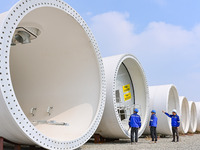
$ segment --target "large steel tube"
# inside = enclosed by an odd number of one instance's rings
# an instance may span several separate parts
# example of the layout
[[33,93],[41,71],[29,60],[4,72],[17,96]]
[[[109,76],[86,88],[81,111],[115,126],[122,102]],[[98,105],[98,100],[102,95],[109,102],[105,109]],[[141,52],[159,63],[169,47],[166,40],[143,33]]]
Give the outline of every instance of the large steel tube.
[[[150,108],[156,110],[157,113],[156,114],[158,118],[157,133],[163,134],[166,135],[170,135],[172,134],[171,123],[171,119],[163,114],[162,111],[163,110],[171,114],[172,110],[175,109],[176,109],[179,116],[180,112],[180,107],[178,93],[176,87],[173,85],[161,85],[159,86],[151,86],[149,87],[150,103]],[[150,133],[149,128],[148,126],[147,126],[144,133],[147,134],[149,134]]]
[[192,101],[187,102],[189,103],[189,107],[190,119],[189,131],[190,133],[194,133],[196,131],[197,127],[197,113],[196,104]]
[[189,120],[190,122],[189,117],[189,106],[187,98],[183,96],[181,96],[179,97],[180,105],[180,118],[181,122],[179,130],[180,133],[184,133],[184,134],[188,132],[189,128]]
[[103,113],[105,102],[105,94],[106,90],[105,85],[104,69],[98,47],[94,38],[86,23],[76,11],[71,6],[60,0],[21,0],[7,12],[0,15],[0,114],[0,136],[8,139],[14,142],[24,144],[36,144],[48,149],[57,149],[61,150],[74,149],[82,145],[93,135],[99,124]]
[[200,132],[200,102],[195,102],[197,111],[197,130],[196,131]]
[[100,124],[96,132],[105,138],[129,138],[130,134],[127,130],[128,128],[128,121],[130,116],[133,112],[134,107],[139,109],[139,115],[141,116],[141,120],[142,125],[139,131],[139,136],[142,134],[146,126],[147,120],[149,116],[149,107],[148,88],[144,72],[140,64],[137,59],[133,56],[129,54],[120,55],[104,58],[103,59],[105,70],[107,87],[106,102],[104,113]]

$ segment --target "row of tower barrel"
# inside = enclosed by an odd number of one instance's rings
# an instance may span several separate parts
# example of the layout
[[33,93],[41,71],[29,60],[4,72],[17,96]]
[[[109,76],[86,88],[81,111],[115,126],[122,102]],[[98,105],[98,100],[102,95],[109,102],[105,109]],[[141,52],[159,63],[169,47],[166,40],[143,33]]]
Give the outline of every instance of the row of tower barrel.
[[[183,134],[188,133],[193,133],[200,130],[200,102],[188,101],[185,96],[179,96],[178,92],[176,88],[173,84],[153,86],[148,86],[147,83],[144,72],[141,65],[137,59],[131,54],[121,55],[108,57],[103,59],[104,64],[105,68],[105,72],[107,85],[106,99],[106,103],[104,112],[102,120],[99,127],[96,132],[97,133],[106,138],[128,138],[130,135],[130,131],[128,131],[128,126],[129,118],[135,108],[139,108],[139,115],[141,116],[141,120],[142,125],[139,131],[139,136],[144,135],[150,134],[149,124],[150,118],[151,110],[156,110],[156,114],[158,119],[157,133],[164,135],[172,135],[171,120],[162,113],[162,109],[170,114],[171,114],[173,109],[177,109],[177,113],[180,117],[180,127],[179,132]],[[132,95],[132,98],[127,100],[125,95]],[[125,66],[125,69],[122,68]],[[128,88],[126,92],[127,86]]]
[[[149,87],[150,97],[150,108],[153,109],[157,110],[158,121],[157,132],[160,134],[167,135],[171,135],[172,133],[171,124],[171,120],[163,115],[162,110],[163,110],[169,113],[172,113],[172,109],[176,109],[178,114],[180,118],[180,125],[179,132],[183,134],[199,132],[200,130],[200,121],[199,117],[200,113],[200,102],[198,102],[188,101],[186,97],[184,96],[179,96],[176,87],[173,85],[163,85],[159,86],[151,86]],[[144,132],[144,134],[148,134],[150,133],[149,128],[147,123],[147,126]]]
[[139,136],[148,131],[146,130],[152,109],[157,110],[158,122],[158,133],[163,134],[171,134],[170,120],[161,114],[162,109],[169,112],[176,108],[181,118],[181,133],[200,131],[200,108],[199,103],[190,102],[184,97],[179,97],[176,89],[174,85],[166,85],[149,87],[142,67],[138,60],[131,54],[125,54],[102,58],[96,41],[88,26],[81,16],[69,5],[61,0],[19,0],[10,10],[4,13],[0,14],[0,120],[0,138],[5,139],[17,144],[33,145],[37,145],[46,149],[57,150],[66,150],[75,149],[81,146],[89,140],[95,133],[105,138],[124,139],[130,138],[130,133],[128,123],[134,108],[138,108],[141,119],[142,125],[139,131]]

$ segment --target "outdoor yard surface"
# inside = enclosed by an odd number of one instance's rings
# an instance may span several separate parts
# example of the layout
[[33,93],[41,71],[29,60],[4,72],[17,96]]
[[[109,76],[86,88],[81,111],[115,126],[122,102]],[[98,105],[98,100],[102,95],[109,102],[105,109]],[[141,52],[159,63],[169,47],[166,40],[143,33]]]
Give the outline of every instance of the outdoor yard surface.
[[130,142],[130,140],[118,140],[110,142],[101,143],[99,144],[95,144],[93,140],[90,140],[85,144],[81,147],[76,150],[156,150],[180,150],[200,150],[200,134],[189,134],[187,135],[181,135],[180,138],[180,142],[170,142],[172,141],[172,137],[163,138],[159,138],[157,143],[156,144],[152,144],[151,141],[151,139],[146,137],[140,138],[139,137],[139,142],[136,144],[131,145]]

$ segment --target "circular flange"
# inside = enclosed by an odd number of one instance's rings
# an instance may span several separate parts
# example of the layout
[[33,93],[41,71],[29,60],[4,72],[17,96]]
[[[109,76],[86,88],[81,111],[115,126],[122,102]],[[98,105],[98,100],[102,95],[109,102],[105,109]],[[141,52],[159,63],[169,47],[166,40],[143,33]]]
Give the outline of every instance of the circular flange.
[[[149,96],[148,87],[145,75],[140,63],[139,62],[133,55],[129,54],[121,54],[123,55],[119,55],[108,57],[103,58],[104,65],[105,69],[107,88],[106,97],[106,103],[103,117],[101,122],[96,132],[97,133],[106,138],[120,138],[125,139],[130,137],[130,133],[126,130],[128,130],[128,122],[129,116],[131,111],[129,111],[129,115],[127,112],[127,118],[122,121],[119,115],[118,108],[117,100],[116,96],[116,92],[119,88],[122,89],[122,85],[124,85],[128,84],[127,81],[131,84],[132,84],[130,89],[129,91],[134,98],[129,100],[129,102],[124,100],[124,96],[121,96],[121,100],[128,105],[126,106],[131,108],[128,110],[133,110],[134,107],[137,107],[137,105],[141,106],[140,112],[139,113],[141,116],[141,123],[142,125],[139,131],[139,137],[143,132],[146,126],[147,120],[149,116]],[[128,80],[124,79],[124,81],[121,77],[120,81],[117,80],[120,69],[121,66],[125,66],[126,69],[122,69],[126,72],[120,72],[123,74],[127,74],[128,73],[129,78]],[[123,95],[128,92],[126,92],[124,94],[123,90],[119,94]],[[120,86],[118,87],[118,83],[120,83]],[[109,125],[112,124],[112,126]]]
[[[101,119],[103,113],[105,102],[105,84],[104,69],[99,50],[98,46],[92,33],[86,23],[76,11],[70,6],[66,3],[60,0],[21,0],[9,10],[1,24],[0,29],[1,34],[0,39],[0,80],[1,80],[0,84],[0,88],[2,92],[3,100],[5,103],[9,112],[12,115],[14,123],[18,126],[23,134],[31,140],[27,144],[35,143],[45,148],[50,149],[58,149],[63,150],[74,149],[84,144],[93,134],[97,128]],[[101,80],[100,87],[101,92],[100,95],[98,109],[93,121],[87,131],[77,139],[69,141],[58,141],[50,138],[46,136],[39,131],[34,126],[29,120],[21,108],[14,91],[11,77],[10,72],[9,57],[12,38],[14,33],[17,26],[24,17],[29,13],[34,10],[38,8],[42,8],[43,7],[48,7],[62,10],[63,11],[68,14],[76,20],[87,34],[94,49],[96,53],[96,57],[98,61],[100,76]],[[18,142],[24,143],[22,140]]]

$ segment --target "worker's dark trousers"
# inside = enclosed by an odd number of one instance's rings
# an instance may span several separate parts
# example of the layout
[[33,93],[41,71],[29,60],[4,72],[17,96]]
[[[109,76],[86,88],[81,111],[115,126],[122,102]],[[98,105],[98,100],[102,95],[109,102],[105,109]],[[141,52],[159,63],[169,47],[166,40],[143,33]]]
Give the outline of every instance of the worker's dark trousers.
[[178,128],[176,127],[172,127],[173,137],[173,141],[175,141],[175,133],[177,137],[177,141],[179,141],[179,135]]
[[157,136],[156,127],[151,126],[150,129],[150,130],[152,141],[154,141],[154,138],[156,142],[157,140]]
[[132,127],[131,130],[131,142],[134,142],[134,136],[135,138],[135,142],[138,142],[138,128]]

